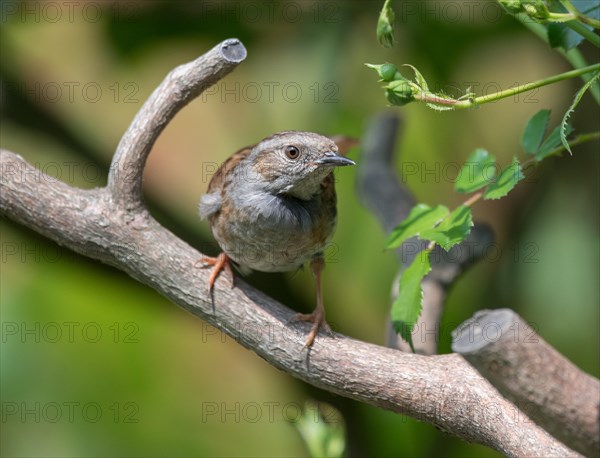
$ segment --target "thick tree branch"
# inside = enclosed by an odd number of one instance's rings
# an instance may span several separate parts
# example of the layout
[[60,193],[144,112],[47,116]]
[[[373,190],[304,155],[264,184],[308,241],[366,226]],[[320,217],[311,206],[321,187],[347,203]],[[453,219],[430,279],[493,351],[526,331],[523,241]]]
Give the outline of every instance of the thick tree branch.
[[598,456],[600,452],[600,382],[579,369],[555,350],[512,310],[508,309],[480,311],[453,332],[453,350],[461,354],[506,397],[512,401],[549,432],[574,449],[587,456]]
[[236,39],[228,39],[194,61],[175,68],[163,81],[149,97],[120,141],[113,159],[109,175],[108,186],[116,202],[127,209],[142,207],[142,172],[149,153],[157,138],[176,113],[206,89],[224,77],[246,58],[247,52],[242,43]]
[[[107,188],[88,190],[75,189],[38,171],[19,156],[4,150],[0,151],[0,210],[2,214],[43,234],[58,243],[85,255],[117,267],[143,283],[150,286],[180,306],[226,333],[273,365],[313,385],[341,395],[423,420],[466,440],[487,445],[509,456],[578,456],[530,420],[504,398],[459,355],[424,357],[357,341],[339,334],[332,336],[320,334],[310,351],[303,346],[309,324],[288,323],[294,312],[249,286],[242,279],[236,279],[236,287],[232,289],[227,281],[218,280],[211,296],[207,291],[208,271],[194,267],[202,255],[159,224],[148,212],[141,201],[139,178],[149,150],[164,124],[194,95],[233,68],[224,48],[235,42],[236,56],[246,55],[240,42],[228,40],[198,60],[209,66],[201,72],[192,64],[176,69],[161,86],[165,94],[154,93],[150,100],[165,98],[157,112],[149,108],[155,102],[149,102],[137,117],[120,146]],[[132,180],[123,179],[127,161],[134,172]],[[190,71],[193,75],[176,73]]]

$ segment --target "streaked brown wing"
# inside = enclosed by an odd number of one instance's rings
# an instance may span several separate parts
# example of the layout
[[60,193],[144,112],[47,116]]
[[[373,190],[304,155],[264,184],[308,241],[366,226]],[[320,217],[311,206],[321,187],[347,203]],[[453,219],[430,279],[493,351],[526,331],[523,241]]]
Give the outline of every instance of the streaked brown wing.
[[224,184],[225,178],[239,163],[249,155],[252,150],[253,146],[249,146],[241,149],[235,153],[222,163],[218,170],[216,171],[208,185],[207,194],[214,192],[222,188]]

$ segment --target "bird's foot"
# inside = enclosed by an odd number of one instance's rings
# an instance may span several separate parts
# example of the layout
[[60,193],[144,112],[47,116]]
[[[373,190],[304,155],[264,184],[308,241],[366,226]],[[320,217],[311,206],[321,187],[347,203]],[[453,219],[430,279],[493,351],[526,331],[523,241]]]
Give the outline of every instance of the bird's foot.
[[333,333],[329,325],[327,324],[323,310],[318,308],[310,314],[305,314],[299,313],[293,316],[290,321],[301,321],[313,323],[312,324],[309,334],[305,343],[306,348],[312,346],[317,335],[321,329],[330,335],[334,334]]
[[202,268],[207,267],[213,267],[208,282],[208,291],[211,292],[215,282],[220,272],[224,270],[230,279],[231,288],[234,288],[234,277],[229,258],[224,252],[215,257],[204,256],[194,264],[196,267],[200,263]]

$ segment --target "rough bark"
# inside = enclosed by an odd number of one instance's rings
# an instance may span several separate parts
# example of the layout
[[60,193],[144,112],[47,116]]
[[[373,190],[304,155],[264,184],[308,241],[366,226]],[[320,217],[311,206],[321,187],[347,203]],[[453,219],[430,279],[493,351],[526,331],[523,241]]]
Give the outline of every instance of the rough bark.
[[453,332],[453,350],[461,354],[506,397],[550,433],[572,448],[587,456],[600,456],[600,381],[581,371],[546,342],[511,309],[481,310]]
[[320,334],[311,350],[303,345],[310,325],[291,321],[294,312],[237,279],[235,288],[231,288],[227,280],[218,280],[211,295],[207,291],[208,270],[195,267],[202,254],[164,228],[150,215],[141,198],[141,177],[146,158],[159,133],[176,112],[208,86],[224,76],[244,59],[246,52],[239,40],[226,40],[192,63],[176,68],[165,80],[144,106],[125,135],[115,155],[108,186],[91,190],[75,189],[38,171],[17,154],[0,150],[0,211],[6,216],[79,253],[112,265],[151,287],[183,308],[229,335],[276,367],[322,389],[432,423],[443,430],[466,440],[487,445],[509,456],[578,456],[531,421],[504,397],[460,356],[455,354],[429,357],[407,353],[358,341],[340,334]]

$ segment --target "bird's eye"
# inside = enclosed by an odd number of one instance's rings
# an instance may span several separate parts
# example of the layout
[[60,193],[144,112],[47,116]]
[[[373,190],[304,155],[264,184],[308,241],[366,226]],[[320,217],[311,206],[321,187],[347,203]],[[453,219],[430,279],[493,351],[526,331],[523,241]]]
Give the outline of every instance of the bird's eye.
[[292,145],[290,145],[286,147],[285,152],[287,157],[291,159],[296,159],[299,157],[300,153],[299,149]]

